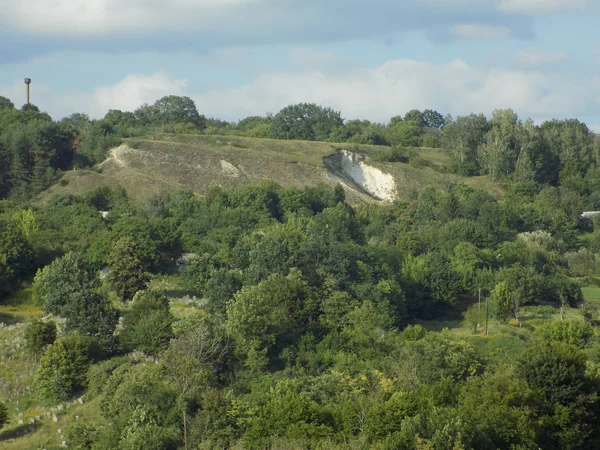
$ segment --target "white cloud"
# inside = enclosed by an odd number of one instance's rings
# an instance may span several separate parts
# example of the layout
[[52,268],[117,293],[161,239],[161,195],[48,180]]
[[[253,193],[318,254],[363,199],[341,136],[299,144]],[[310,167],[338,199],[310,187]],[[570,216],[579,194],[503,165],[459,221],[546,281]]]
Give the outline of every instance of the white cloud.
[[532,48],[528,48],[517,52],[514,56],[514,61],[518,64],[528,66],[539,66],[557,64],[565,61],[570,57],[569,53],[563,52],[555,52],[542,49]]
[[329,73],[342,73],[355,69],[359,66],[357,62],[343,56],[338,55],[332,52],[323,52],[315,51],[302,47],[294,47],[289,52],[289,58],[292,65],[300,70],[314,70],[323,71]]
[[502,0],[499,7],[500,11],[508,13],[513,13],[531,15],[535,15],[549,13],[554,13],[564,11],[584,11],[593,6],[595,0]]
[[590,111],[600,112],[600,100],[590,99],[589,92],[600,87],[600,82],[592,80],[576,83],[559,76],[535,71],[478,68],[459,60],[443,64],[434,64],[409,60],[393,60],[372,69],[355,70],[343,76],[333,75],[318,71],[298,73],[267,73],[259,77],[251,84],[237,88],[217,90],[199,94],[190,94],[196,102],[198,109],[203,113],[232,120],[251,115],[275,112],[287,105],[300,102],[313,102],[340,110],[345,118],[364,118],[384,122],[394,115],[413,109],[435,108],[441,112],[455,115],[482,112],[489,114],[496,108],[512,108],[522,116],[541,120],[553,117],[571,117],[582,116]]
[[471,39],[505,39],[511,36],[511,31],[509,28],[502,26],[495,26],[483,24],[458,24],[450,27],[450,34],[458,38]]
[[[129,75],[112,86],[100,86],[89,92],[56,92],[38,83],[32,90],[33,102],[57,118],[76,112],[84,112],[99,119],[110,109],[134,110],[143,103],[151,103],[165,95],[188,95],[194,99],[201,114],[235,121],[246,116],[277,112],[287,105],[302,102],[312,102],[340,110],[346,119],[358,118],[384,122],[393,116],[410,110],[431,108],[454,116],[482,112],[488,115],[496,108],[512,108],[523,118],[530,117],[537,121],[553,118],[586,117],[595,123],[600,115],[600,96],[592,96],[590,92],[600,92],[600,79],[573,80],[547,71],[480,68],[459,60],[438,64],[403,59],[389,61],[374,68],[356,68],[343,73],[318,69],[299,72],[271,72],[263,74],[250,83],[236,88],[217,89],[204,92],[190,92],[186,82],[161,72],[148,75]],[[24,98],[24,87],[21,79],[0,91],[0,95],[7,96],[20,105],[15,99]]]
[[250,5],[261,0],[172,0],[168,2],[152,0],[0,0],[0,6],[9,24],[22,31],[33,33],[48,33],[66,36],[73,35],[107,35],[115,32],[130,33],[154,28],[163,29],[177,29],[177,27],[188,27],[194,23],[199,27],[215,27],[227,17],[227,13],[233,8]]
[[164,72],[158,72],[148,76],[144,75],[129,75],[113,86],[102,86],[95,89],[93,96],[93,103],[98,111],[102,111],[106,112],[109,109],[118,109],[132,111],[144,103],[152,103],[163,96],[171,94],[176,95],[182,95],[187,85],[187,80],[172,80]]
[[372,0],[368,2],[336,0],[71,0],[0,0],[0,29],[36,37],[47,36],[58,38],[78,37],[93,40],[120,40],[126,42],[145,36],[164,36],[167,45],[183,35],[202,36],[204,41],[196,45],[207,45],[211,42],[222,40],[228,45],[243,45],[255,40],[264,43],[278,38],[295,42],[310,40],[330,40],[342,37],[350,39],[358,37],[396,33],[400,30],[443,30],[453,23],[481,22],[517,28],[531,24],[522,18],[505,17],[497,12],[497,0],[424,0],[417,2],[390,0]]

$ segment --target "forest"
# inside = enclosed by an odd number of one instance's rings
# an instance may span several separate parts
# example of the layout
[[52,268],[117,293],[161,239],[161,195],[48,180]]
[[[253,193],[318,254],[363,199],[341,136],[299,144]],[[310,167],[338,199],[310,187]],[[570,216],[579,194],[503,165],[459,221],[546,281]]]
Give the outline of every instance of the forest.
[[[600,211],[600,138],[577,119],[547,121],[538,125],[508,109],[453,118],[432,110],[410,111],[383,124],[343,119],[340,112],[312,104],[291,105],[272,116],[247,118],[235,123],[202,116],[190,98],[169,96],[131,112],[111,110],[99,121],[78,112],[57,122],[31,104],[19,109],[0,96],[0,374],[4,382],[0,395],[0,447],[12,448],[137,449],[428,449],[592,449],[600,447],[600,215],[582,218],[583,211]],[[485,176],[506,186],[501,198],[455,181],[442,189],[429,186],[406,201],[350,203],[341,185],[327,184],[292,189],[269,182],[229,189],[214,186],[204,197],[187,190],[159,191],[135,200],[120,186],[100,187],[82,193],[39,197],[67,171],[96,167],[123,140],[157,132],[332,142],[348,146],[367,144],[379,146],[368,156],[385,164],[418,159],[419,148],[435,148],[451,157],[450,172],[464,177]]]

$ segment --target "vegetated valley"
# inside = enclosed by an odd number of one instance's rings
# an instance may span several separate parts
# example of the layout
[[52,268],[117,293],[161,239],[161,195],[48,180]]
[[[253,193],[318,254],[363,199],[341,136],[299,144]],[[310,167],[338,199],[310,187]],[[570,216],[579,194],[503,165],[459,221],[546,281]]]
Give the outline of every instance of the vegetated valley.
[[342,119],[339,112],[312,104],[291,105],[271,117],[249,117],[235,124],[200,115],[190,98],[169,96],[131,112],[112,110],[100,121],[76,113],[57,122],[31,104],[19,109],[0,96],[0,449],[280,449],[592,449],[600,447],[600,216],[600,138],[578,120],[553,120],[537,125],[508,110],[453,118],[434,111],[411,111],[384,124]]

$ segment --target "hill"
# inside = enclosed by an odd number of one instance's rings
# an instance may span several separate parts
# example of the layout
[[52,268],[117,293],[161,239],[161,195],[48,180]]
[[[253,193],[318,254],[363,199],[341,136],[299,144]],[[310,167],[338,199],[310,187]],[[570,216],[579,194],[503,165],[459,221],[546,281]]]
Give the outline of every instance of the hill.
[[78,170],[65,173],[62,181],[50,189],[50,193],[80,193],[101,186],[122,185],[133,199],[155,189],[189,189],[202,196],[214,185],[225,188],[271,181],[284,186],[304,187],[324,183],[342,183],[351,202],[405,200],[429,185],[443,187],[452,182],[461,181],[474,187],[487,190],[497,197],[502,197],[502,187],[485,177],[462,178],[445,173],[450,158],[440,150],[420,148],[411,150],[415,157],[407,162],[379,162],[376,157],[387,147],[302,141],[288,141],[228,136],[181,135],[162,134],[126,140],[120,146],[112,149],[107,159],[93,170]]

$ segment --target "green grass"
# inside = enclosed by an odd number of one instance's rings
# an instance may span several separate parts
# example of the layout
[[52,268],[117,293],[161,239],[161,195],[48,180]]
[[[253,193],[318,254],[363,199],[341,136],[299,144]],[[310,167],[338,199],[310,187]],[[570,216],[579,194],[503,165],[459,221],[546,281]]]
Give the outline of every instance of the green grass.
[[583,287],[582,290],[585,301],[591,303],[600,304],[600,287]]
[[15,450],[52,449],[59,448],[63,439],[58,432],[60,428],[63,437],[72,424],[76,422],[76,415],[80,416],[79,420],[83,422],[99,426],[105,425],[106,421],[102,416],[100,412],[100,398],[95,398],[89,402],[65,409],[58,422],[53,422],[52,419],[42,419],[34,425],[35,431],[19,437],[19,434],[31,427],[26,421],[24,425],[19,425],[17,421],[14,421],[8,426],[0,432],[0,449]]
[[4,301],[4,303],[0,305],[0,321],[7,325],[11,325],[22,322],[26,322],[41,317],[42,311],[38,306],[33,304],[32,297],[32,291],[31,287],[27,287],[16,292]]

